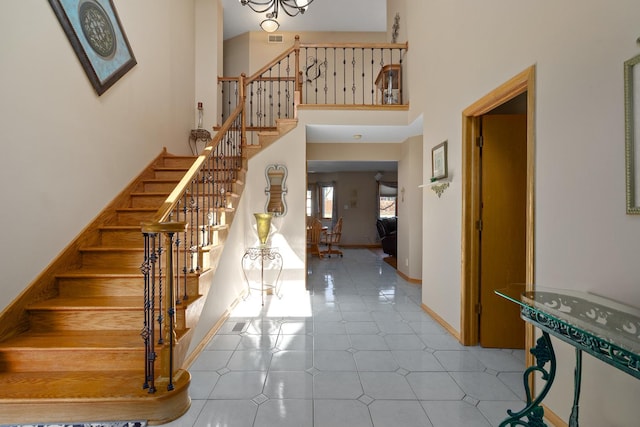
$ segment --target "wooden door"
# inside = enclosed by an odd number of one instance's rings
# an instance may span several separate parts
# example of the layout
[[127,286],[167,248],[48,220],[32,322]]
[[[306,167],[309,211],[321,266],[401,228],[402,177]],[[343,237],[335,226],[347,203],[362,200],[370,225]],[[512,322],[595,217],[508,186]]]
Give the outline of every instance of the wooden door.
[[495,294],[494,290],[506,287],[511,284],[525,282],[526,252],[526,172],[527,168],[526,149],[527,122],[526,115],[484,115],[482,120],[481,183],[480,280],[479,288],[480,306],[480,344],[484,347],[513,348],[524,348],[525,338],[524,322],[520,319],[518,306]]

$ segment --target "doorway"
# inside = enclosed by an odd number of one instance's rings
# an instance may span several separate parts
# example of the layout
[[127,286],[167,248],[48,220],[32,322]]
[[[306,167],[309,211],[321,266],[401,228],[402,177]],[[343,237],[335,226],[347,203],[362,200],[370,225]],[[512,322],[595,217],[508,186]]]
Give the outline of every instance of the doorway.
[[[525,153],[524,202],[524,256],[521,261],[524,265],[524,282],[528,290],[533,289],[534,261],[534,146],[535,92],[535,66],[532,66],[494,90],[463,111],[463,138],[462,167],[463,171],[462,240],[461,340],[464,345],[476,345],[480,340],[480,314],[483,309],[480,304],[481,300],[480,278],[481,270],[481,247],[480,229],[481,225],[482,167],[480,147],[477,143],[482,133],[483,116],[522,95],[526,106],[526,140],[524,149]],[[526,324],[523,346],[532,348],[534,339],[533,328]],[[528,355],[527,363],[531,362]]]

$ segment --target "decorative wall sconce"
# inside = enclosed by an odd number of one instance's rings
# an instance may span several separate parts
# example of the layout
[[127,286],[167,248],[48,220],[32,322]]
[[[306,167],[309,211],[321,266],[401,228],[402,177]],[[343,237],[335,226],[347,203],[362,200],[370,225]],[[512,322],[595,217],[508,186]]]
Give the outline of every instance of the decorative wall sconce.
[[448,188],[449,188],[451,180],[450,179],[446,179],[444,180],[438,180],[431,182],[428,184],[419,185],[418,188],[422,188],[427,187],[431,188],[436,194],[439,198],[440,198],[444,191]]

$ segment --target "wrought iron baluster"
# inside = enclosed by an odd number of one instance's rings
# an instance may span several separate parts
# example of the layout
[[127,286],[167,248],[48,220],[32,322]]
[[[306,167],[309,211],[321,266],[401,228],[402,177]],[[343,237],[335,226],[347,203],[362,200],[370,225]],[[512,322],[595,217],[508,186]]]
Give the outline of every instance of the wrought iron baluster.
[[355,104],[356,92],[356,61],[355,48],[352,48],[352,58],[351,62],[352,68],[352,85],[351,89],[352,93],[352,104]]
[[285,94],[285,117],[290,118],[291,116],[290,111],[290,107],[293,108],[289,103],[291,98],[290,91],[289,87],[291,74],[290,75],[291,67],[291,54],[286,57],[287,63],[286,67]]
[[[158,293],[157,301],[158,303],[158,314],[157,318],[159,335],[158,333],[158,344],[160,345],[164,344],[164,341],[162,333],[164,320],[163,307],[164,300],[163,299],[163,287],[164,283],[163,278],[162,260],[163,248],[163,238],[162,234],[157,234],[157,242],[154,266],[156,263],[158,267],[153,269],[152,278],[152,293],[155,299],[155,284],[156,282],[155,277],[157,273]],[[151,305],[155,307],[155,303]]]
[[362,78],[362,89],[361,87],[362,93],[362,104],[365,104],[365,72],[364,63],[365,65],[364,52],[365,52],[364,48],[361,48],[361,66],[362,70],[361,74]]
[[376,77],[374,71],[374,63],[375,49],[371,49],[371,105],[375,104],[375,81]]
[[144,260],[140,268],[144,278],[144,316],[143,327],[141,334],[144,342],[145,352],[145,371],[143,385],[143,389],[148,389],[149,394],[155,392],[154,374],[154,368],[156,355],[154,346],[155,336],[154,302],[155,302],[152,276],[155,262],[154,258],[155,254],[155,235],[148,233],[143,233],[144,245]]
[[346,77],[346,48],[343,48],[343,59],[342,63],[343,73],[343,104],[346,104],[346,92],[347,94],[346,82],[347,78]]
[[169,249],[167,251],[167,278],[169,282],[167,284],[169,295],[167,296],[168,306],[167,314],[169,318],[168,328],[167,332],[169,344],[169,350],[168,354],[169,360],[169,368],[168,373],[169,381],[167,386],[167,390],[170,391],[174,389],[173,380],[173,361],[174,357],[173,352],[175,341],[175,315],[176,311],[175,306],[174,285],[173,280],[173,273],[171,270],[173,266],[173,247],[174,233],[172,232],[167,233]]

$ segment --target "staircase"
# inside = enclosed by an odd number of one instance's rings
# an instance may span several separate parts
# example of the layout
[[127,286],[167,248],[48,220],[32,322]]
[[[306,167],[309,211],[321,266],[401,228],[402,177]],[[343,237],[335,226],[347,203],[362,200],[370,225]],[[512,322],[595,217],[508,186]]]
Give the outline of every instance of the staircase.
[[[161,378],[161,367],[156,367],[156,392],[152,394],[142,388],[145,377],[145,358],[143,341],[140,335],[143,317],[143,276],[140,270],[144,255],[143,237],[140,223],[150,220],[194,162],[194,157],[173,156],[164,151],[70,246],[3,315],[0,348],[0,423],[68,422],[110,420],[148,420],[152,423],[161,423],[174,419],[186,411],[190,404],[188,392],[190,377],[188,372],[178,368],[173,375],[173,391],[167,391],[167,378]],[[187,274],[187,300],[177,306],[176,317],[175,367],[180,367],[183,362],[229,228],[242,186],[244,171],[240,171],[232,194],[228,194],[231,205],[224,208],[224,222],[213,227],[213,243],[207,246],[208,260],[200,271]]]

